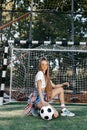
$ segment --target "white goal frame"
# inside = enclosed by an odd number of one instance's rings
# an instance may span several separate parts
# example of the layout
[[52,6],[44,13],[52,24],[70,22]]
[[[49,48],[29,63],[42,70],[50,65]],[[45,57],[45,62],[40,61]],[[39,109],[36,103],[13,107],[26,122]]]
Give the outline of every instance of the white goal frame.
[[[38,51],[38,52],[42,51],[47,52],[45,51],[52,52],[50,51],[55,52],[67,52],[65,53],[69,52],[72,53],[76,52],[81,53],[87,53],[87,50],[82,50],[76,49],[75,51],[75,48],[70,49],[66,50],[68,49],[62,49],[58,48],[60,49],[56,48],[52,49],[54,48],[50,49],[45,48],[45,50],[43,47],[41,48],[34,48],[36,49],[32,48],[31,49],[29,48],[30,49],[19,48],[15,48],[11,46],[10,50],[11,48],[11,62],[10,67],[11,67],[10,71],[11,69],[10,73],[11,71],[10,76],[10,89],[9,102],[12,102],[16,100],[12,100],[12,91],[11,93],[12,89],[12,70],[13,62],[14,62],[20,58],[22,57],[20,56],[16,59],[14,61],[12,57],[14,56],[12,56],[14,51],[20,51],[18,50],[22,51],[23,49],[24,52],[29,51]],[[75,99],[73,98],[78,98],[74,95],[73,97],[73,92],[71,91],[64,90],[67,92],[72,93],[72,96],[69,98]],[[83,92],[81,89],[81,94],[84,93],[86,93],[86,91]],[[75,84],[74,82],[73,84]],[[45,43],[46,43],[46,42],[45,41]],[[46,44],[46,46],[47,46],[47,45]]]

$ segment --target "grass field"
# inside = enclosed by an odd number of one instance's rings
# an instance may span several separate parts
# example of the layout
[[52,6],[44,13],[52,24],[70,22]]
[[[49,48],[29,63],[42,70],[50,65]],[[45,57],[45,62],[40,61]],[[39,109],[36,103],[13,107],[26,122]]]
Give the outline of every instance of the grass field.
[[[23,109],[24,111],[25,103],[13,103],[11,104],[0,106],[0,130],[87,130],[87,105],[67,105],[67,106],[69,109],[70,110],[76,114],[76,116],[74,117],[62,117],[60,116],[59,118],[48,121],[46,121],[40,118],[41,117],[25,116]],[[55,106],[60,113],[60,105],[55,105]]]

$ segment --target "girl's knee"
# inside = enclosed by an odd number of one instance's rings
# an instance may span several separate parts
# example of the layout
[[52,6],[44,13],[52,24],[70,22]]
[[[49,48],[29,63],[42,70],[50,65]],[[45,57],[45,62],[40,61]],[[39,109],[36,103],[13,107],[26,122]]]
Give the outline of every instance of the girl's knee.
[[60,88],[61,90],[59,91],[64,92],[64,90],[62,87]]
[[57,112],[55,112],[53,116],[53,118],[58,118],[59,117],[59,113]]

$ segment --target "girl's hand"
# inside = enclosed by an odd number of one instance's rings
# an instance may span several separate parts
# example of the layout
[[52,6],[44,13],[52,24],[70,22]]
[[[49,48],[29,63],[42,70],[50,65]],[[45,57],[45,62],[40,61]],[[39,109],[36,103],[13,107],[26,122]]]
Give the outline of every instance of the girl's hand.
[[66,82],[61,85],[65,86],[69,87],[69,82]]
[[49,105],[48,104],[48,102],[44,101],[42,101],[42,105],[45,106]]

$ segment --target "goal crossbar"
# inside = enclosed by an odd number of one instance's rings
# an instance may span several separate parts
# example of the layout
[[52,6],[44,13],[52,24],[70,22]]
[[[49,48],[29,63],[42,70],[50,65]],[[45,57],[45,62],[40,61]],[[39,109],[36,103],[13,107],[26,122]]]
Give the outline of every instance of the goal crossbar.
[[22,40],[17,41],[19,40],[8,40],[9,45],[10,43],[14,44],[18,42],[20,44],[25,44],[30,42],[30,43],[34,45],[35,43],[35,45],[38,44],[42,44],[40,43],[47,45],[51,44],[64,45],[66,42],[66,45],[87,45],[87,42],[80,42],[66,41],[36,41]]

